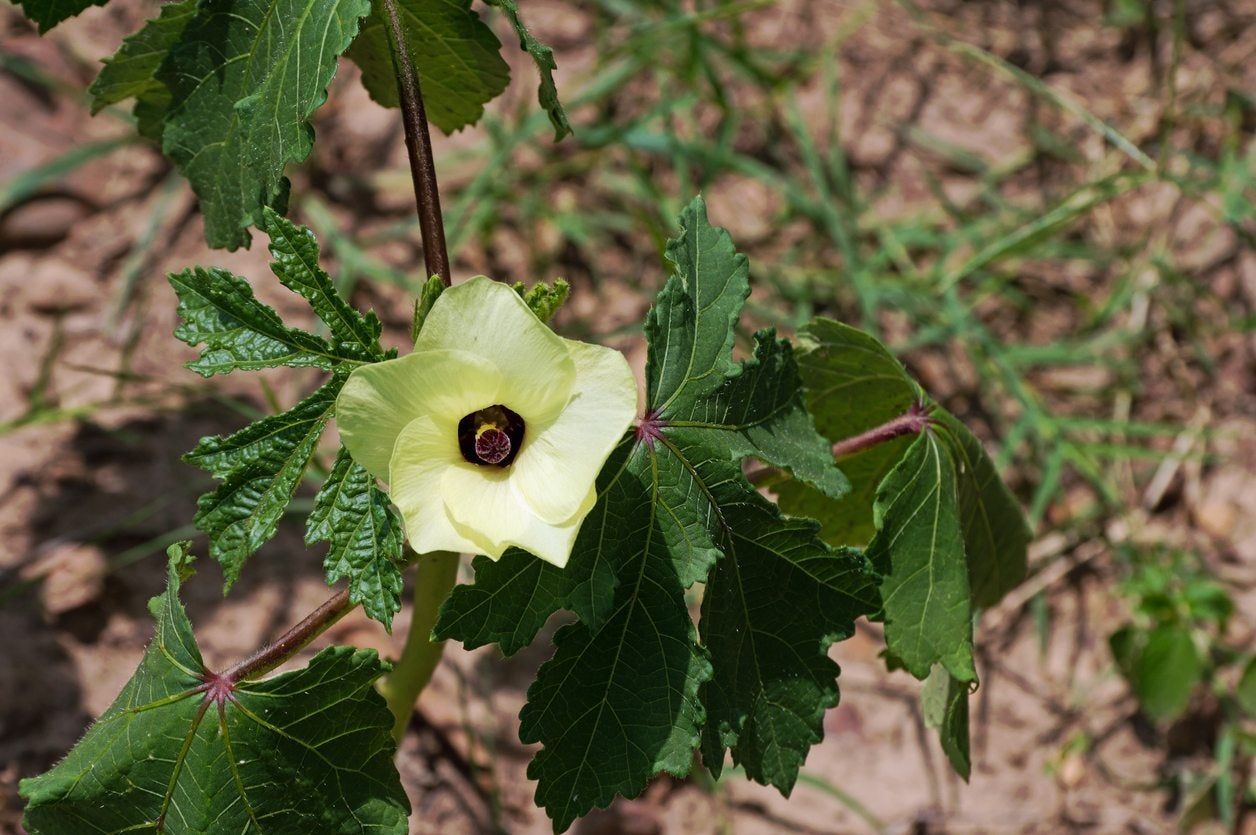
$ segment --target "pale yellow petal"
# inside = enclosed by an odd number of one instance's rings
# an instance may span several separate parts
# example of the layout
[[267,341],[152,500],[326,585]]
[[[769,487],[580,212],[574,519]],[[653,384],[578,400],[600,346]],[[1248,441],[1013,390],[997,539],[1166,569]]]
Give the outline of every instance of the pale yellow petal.
[[428,416],[412,420],[398,435],[390,466],[390,498],[403,516],[408,541],[417,553],[426,553],[441,550],[463,553],[480,553],[479,545],[464,536],[451,524],[441,496],[441,483],[445,471],[459,463],[464,463],[457,444],[456,433],[441,427]]
[[637,396],[635,379],[623,355],[612,349],[568,340],[568,347],[576,366],[576,378],[571,399],[566,407],[552,422],[538,426],[528,424],[522,449],[511,466],[515,485],[533,511],[543,520],[552,523],[563,523],[576,513],[607,458],[631,423],[636,412]]
[[528,526],[531,513],[518,498],[509,482],[510,474],[509,469],[477,465],[462,461],[444,470],[442,478],[441,493],[448,515],[461,533],[479,543],[486,555],[498,559],[507,546],[506,542]]
[[564,567],[567,563],[582,523],[595,504],[597,497],[596,487],[592,486],[574,515],[564,523],[557,525],[547,524],[535,516],[531,525],[508,543],[525,550],[539,558],[560,568]]
[[444,291],[426,318],[416,344],[416,351],[450,348],[471,352],[495,365],[503,376],[499,404],[509,407],[529,422],[544,423],[553,419],[567,403],[575,376],[575,366],[564,339],[560,338],[534,315],[515,290],[505,284],[480,276]]
[[448,468],[442,477],[445,506],[455,529],[462,535],[476,544],[478,552],[497,560],[510,547],[518,547],[558,567],[566,566],[581,523],[596,502],[596,489],[590,489],[573,517],[561,525],[550,525],[534,515],[512,484],[510,471],[467,464]]
[[363,366],[353,371],[336,400],[336,422],[342,441],[355,460],[380,479],[388,479],[389,463],[400,431],[419,416],[429,416],[439,424],[456,424],[465,415],[495,403],[500,395],[502,375],[494,364],[474,354],[456,350],[434,350],[414,353],[397,359]]

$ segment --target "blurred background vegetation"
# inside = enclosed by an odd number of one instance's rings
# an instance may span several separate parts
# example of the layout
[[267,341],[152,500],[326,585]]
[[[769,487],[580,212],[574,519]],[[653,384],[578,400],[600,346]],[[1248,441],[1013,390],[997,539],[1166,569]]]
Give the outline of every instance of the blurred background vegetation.
[[[1256,3],[1245,0],[946,1],[666,0],[531,0],[523,10],[537,35],[554,47],[575,136],[555,145],[524,54],[513,61],[515,81],[478,127],[436,142],[455,277],[484,273],[506,280],[568,279],[575,295],[556,323],[571,336],[607,340],[641,364],[640,320],[664,277],[661,251],[680,206],[699,190],[753,264],[752,324],[791,333],[816,313],[832,316],[881,336],[934,396],[984,438],[1037,528],[1029,581],[982,619],[972,787],[956,785],[920,727],[914,682],[879,672],[872,639],[839,645],[844,695],[792,804],[742,784],[662,785],[585,823],[596,832],[957,831],[1166,831],[1174,827],[1254,832],[1256,509]],[[157,5],[120,0],[40,38],[15,8],[0,6],[0,541],[0,628],[10,644],[0,656],[0,826],[16,826],[15,779],[43,769],[111,699],[146,639],[143,601],[161,582],[153,555],[188,535],[198,477],[176,460],[199,437],[296,399],[310,383],[297,371],[208,387],[178,367],[188,352],[171,340],[174,300],[160,274],[195,263],[220,264],[252,278],[269,302],[264,252],[208,252],[189,190],[157,152],[135,138],[122,109],[88,117],[83,92],[104,56]],[[292,216],[316,230],[343,289],[379,312],[400,345],[422,262],[398,116],[371,103],[346,63],[316,119],[315,155],[292,175]],[[512,724],[537,655],[501,663],[484,652],[452,658],[426,701],[402,773],[431,832],[531,831],[538,823]],[[224,602],[210,578],[191,607],[212,652],[232,655],[282,626],[320,593],[318,561],[293,533],[268,547],[269,565]],[[335,637],[389,649],[389,636],[353,620]]]

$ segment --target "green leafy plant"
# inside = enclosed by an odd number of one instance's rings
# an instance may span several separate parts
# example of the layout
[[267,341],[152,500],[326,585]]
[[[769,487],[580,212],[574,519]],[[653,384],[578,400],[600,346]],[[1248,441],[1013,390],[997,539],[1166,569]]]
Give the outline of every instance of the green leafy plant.
[[[345,586],[273,644],[220,672],[205,667],[178,596],[192,564],[187,545],[171,548],[167,591],[152,604],[158,634],[119,699],[51,772],[22,782],[27,827],[35,835],[101,830],[166,832],[406,832],[408,808],[391,756],[446,641],[495,645],[508,656],[534,641],[549,616],[565,610],[575,616],[554,635],[553,655],[539,668],[520,718],[522,741],[541,744],[528,775],[537,782],[536,799],[560,831],[617,796],[635,797],[659,774],[719,776],[729,760],[749,778],[789,794],[809,751],[822,737],[824,712],[838,704],[838,667],[826,655],[833,642],[850,638],[862,616],[884,623],[887,665],[922,680],[925,712],[954,767],[965,778],[970,770],[967,695],[979,680],[973,652],[974,621],[1024,577],[1030,528],[977,437],[931,399],[876,338],[832,319],[816,318],[800,332],[797,346],[769,330],[756,333],[746,357],[734,350],[751,283],[749,262],[709,219],[703,198],[694,198],[665,249],[667,278],[643,325],[647,343],[645,409],[613,449],[593,483],[569,557],[545,562],[517,547],[475,558],[473,583],[456,586],[458,556],[444,552],[413,554],[404,543],[418,541],[408,511],[403,530],[397,455],[411,435],[398,426],[387,488],[340,446],[306,517],[306,542],[326,544],[326,577]],[[177,338],[201,351],[188,367],[204,377],[279,367],[317,368],[328,376],[308,397],[226,436],[204,438],[185,458],[220,481],[200,500],[195,520],[228,590],[292,510],[297,485],[311,479],[320,443],[345,390],[396,359],[374,314],[359,312],[339,295],[310,231],[284,218],[286,163],[304,159],[313,140],[308,121],[346,49],[373,97],[401,107],[430,278],[415,301],[411,337],[421,343],[449,315],[452,282],[427,121],[449,131],[473,123],[506,84],[498,43],[466,3],[186,0],[168,5],[108,63],[91,92],[98,107],[133,98],[140,134],[158,141],[199,194],[211,244],[236,248],[256,225],[269,238],[272,269],[280,283],[306,301],[321,326],[319,333],[287,325],[244,278],[220,269],[193,268],[168,277],[179,299]],[[498,401],[494,393],[437,437],[455,472],[473,471],[487,486],[509,479],[512,454],[528,455],[527,406]],[[404,571],[415,565],[415,600],[405,647],[394,666],[349,646],[324,649],[303,669],[266,678],[357,605],[388,629],[400,608]],[[569,129],[551,75],[553,54],[528,33],[513,2],[497,1],[542,71],[541,102],[560,139]],[[536,345],[567,345],[543,325],[565,301],[569,288],[516,284]],[[472,363],[476,346],[507,318],[489,304],[460,336]],[[44,29],[86,7],[29,0],[23,5]],[[447,523],[463,541],[502,540],[451,511]],[[454,395],[461,382],[440,379],[440,350],[424,398]],[[522,303],[500,284],[493,291],[516,308]],[[432,416],[405,413],[406,428]]]
[[207,674],[190,624],[178,596],[181,583],[190,573],[191,554],[185,542],[171,547],[167,591],[150,604],[157,631],[134,677],[66,759],[39,779],[25,784],[29,803],[26,824],[34,832],[158,830],[171,832],[294,831],[307,827],[320,831],[361,830],[404,831],[408,805],[392,762],[391,718],[371,684],[387,668],[372,651],[338,647],[323,650],[304,668],[261,681],[252,680],[264,670],[249,660],[220,674]]
[[1153,720],[1173,720],[1185,711],[1194,692],[1211,674],[1210,649],[1224,637],[1234,606],[1225,589],[1205,573],[1192,566],[1184,555],[1176,554],[1163,561],[1140,559],[1120,589],[1131,604],[1133,619],[1111,635],[1110,644],[1118,669],[1129,682],[1141,706]]
[[[495,641],[508,654],[529,643],[551,613],[568,608],[581,619],[555,635],[556,654],[539,672],[522,715],[521,736],[544,746],[528,771],[538,782],[537,798],[561,828],[617,794],[636,795],[656,773],[687,774],[700,743],[704,764],[718,775],[727,748],[752,777],[789,791],[808,748],[820,739],[823,710],[836,704],[836,667],[823,656],[829,642],[853,634],[853,620],[877,608],[873,575],[856,552],[831,550],[820,540],[814,522],[787,519],[743,479],[739,461],[750,456],[778,464],[837,497],[848,489],[825,440],[810,426],[789,344],[761,333],[752,358],[735,364],[728,355],[733,327],[749,289],[747,265],[724,232],[708,225],[702,201],[695,201],[682,216],[683,235],[667,247],[674,272],[646,322],[650,351],[645,416],[608,462],[599,481],[600,505],[582,529],[569,567],[555,570],[518,551],[495,563],[479,559],[475,584],[455,589],[436,626],[437,634],[473,646]],[[685,603],[684,590],[705,579],[700,630],[695,630]]]
[[[1210,739],[1197,739],[1213,750],[1212,767],[1188,775],[1187,801],[1181,804],[1185,823],[1204,817],[1220,820],[1229,830],[1234,827],[1239,806],[1250,801],[1255,791],[1242,764],[1256,754],[1256,738],[1251,729],[1256,717],[1256,657],[1248,647],[1232,645],[1227,632],[1235,606],[1229,594],[1194,557],[1180,552],[1129,549],[1125,554],[1130,571],[1119,588],[1130,609],[1130,619],[1110,636],[1109,643],[1117,670],[1127,682],[1145,717],[1163,728],[1177,722],[1186,727],[1213,728]],[[1217,721],[1193,720],[1192,715],[1216,712]]]

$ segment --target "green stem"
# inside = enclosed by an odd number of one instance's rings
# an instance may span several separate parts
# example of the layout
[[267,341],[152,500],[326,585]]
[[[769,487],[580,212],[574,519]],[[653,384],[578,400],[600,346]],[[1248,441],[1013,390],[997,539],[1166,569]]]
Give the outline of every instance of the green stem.
[[445,641],[435,642],[431,640],[431,633],[436,621],[440,606],[455,585],[459,561],[459,554],[447,552],[434,552],[418,557],[412,615],[404,647],[391,672],[382,679],[379,687],[394,718],[394,736],[399,743],[403,736],[418,697],[431,678],[441,657]]

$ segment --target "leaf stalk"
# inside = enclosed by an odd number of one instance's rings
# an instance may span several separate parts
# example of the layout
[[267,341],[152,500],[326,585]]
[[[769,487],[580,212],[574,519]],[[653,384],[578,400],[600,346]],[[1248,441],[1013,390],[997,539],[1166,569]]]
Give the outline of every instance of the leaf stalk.
[[357,605],[350,600],[350,592],[346,588],[331,597],[272,643],[259,650],[223,673],[222,677],[233,684],[240,681],[257,678],[274,669],[292,657],[341,619]]
[[[832,446],[832,453],[836,462],[905,435],[918,434],[935,422],[930,415],[930,407],[922,401],[915,401],[905,414],[891,419],[860,434],[835,442]],[[788,478],[782,471],[770,466],[763,466],[747,472],[746,477],[749,482],[757,487],[770,487]]]
[[224,673],[205,672],[205,682],[198,690],[207,692],[220,688],[224,697],[240,682],[262,677],[305,648],[352,610],[356,604],[349,600],[349,589],[343,589],[334,594],[287,632],[231,667]]
[[859,434],[833,444],[832,451],[836,460],[851,456],[878,445],[905,435],[918,434],[932,423],[927,405],[917,400],[904,414]]

